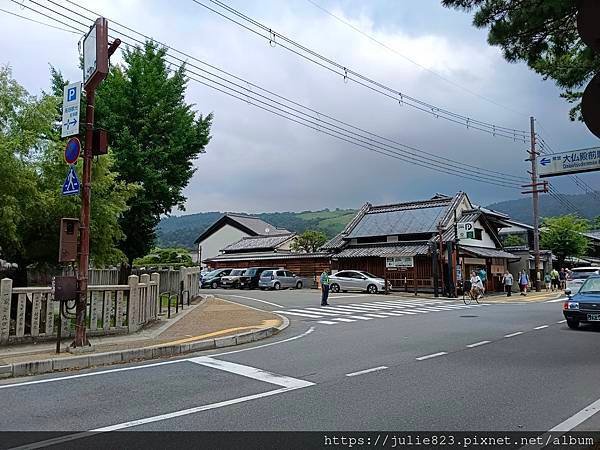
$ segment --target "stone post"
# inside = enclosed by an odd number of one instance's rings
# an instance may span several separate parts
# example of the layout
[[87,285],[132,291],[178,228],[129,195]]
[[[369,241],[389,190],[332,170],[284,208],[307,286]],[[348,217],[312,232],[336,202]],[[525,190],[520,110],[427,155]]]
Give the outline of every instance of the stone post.
[[128,277],[129,293],[129,300],[127,309],[128,325],[128,333],[132,333],[137,331],[137,316],[140,293],[139,292],[139,279],[137,275],[131,275]]
[[141,324],[145,324],[148,320],[149,313],[150,295],[150,274],[144,274],[140,276],[140,283],[145,286],[140,288],[140,313],[139,315]]
[[154,297],[152,299],[153,309],[153,313],[152,318],[157,320],[158,316],[160,297],[160,274],[155,272],[151,274],[151,281],[156,284],[154,288],[153,293]]
[[10,309],[12,294],[12,279],[8,278],[3,278],[0,283],[0,345],[8,343],[10,324]]

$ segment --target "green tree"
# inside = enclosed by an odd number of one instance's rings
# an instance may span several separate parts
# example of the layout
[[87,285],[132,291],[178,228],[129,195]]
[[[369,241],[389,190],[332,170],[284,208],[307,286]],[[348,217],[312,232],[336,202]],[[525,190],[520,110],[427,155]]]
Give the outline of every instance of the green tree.
[[527,244],[525,240],[522,236],[514,234],[509,234],[511,235],[506,236],[503,242],[503,245],[507,247],[513,247],[522,246]]
[[[62,84],[58,85],[60,76],[57,72],[53,73],[53,91],[60,90],[60,95],[43,94],[38,98],[32,96],[14,80],[8,68],[0,68],[0,177],[2,181],[0,185],[0,251],[5,258],[20,265],[16,282],[21,285],[26,283],[26,270],[28,266],[56,266],[58,254],[59,224],[60,217],[79,217],[79,196],[65,197],[61,196],[61,189],[68,167],[63,159],[64,142],[60,138],[57,125],[60,121],[59,107],[62,96]],[[91,224],[92,233],[91,248],[92,262],[99,264],[120,262],[124,256],[116,246],[122,235],[117,219],[127,207],[126,203],[137,187],[116,181],[115,175],[111,170],[111,159],[102,157],[95,167],[92,176],[92,199],[95,195],[103,201],[92,201]]]
[[159,247],[152,249],[150,253],[141,258],[136,258],[134,261],[134,265],[139,266],[169,264],[177,264],[189,266],[194,265],[188,249],[176,247],[172,248],[157,248]]
[[489,28],[488,44],[501,47],[506,60],[510,62],[524,61],[532,69],[546,79],[553,79],[559,87],[563,89],[561,96],[571,103],[577,104],[570,112],[571,121],[580,118],[582,88],[587,82],[600,68],[600,56],[591,51],[579,38],[576,26],[577,0],[442,0],[443,6],[471,11],[475,10],[473,24],[478,28]]
[[557,256],[559,265],[562,267],[566,257],[577,257],[585,255],[588,247],[588,239],[581,234],[589,230],[589,222],[574,215],[565,215],[560,217],[544,218],[542,222],[541,233],[541,247],[552,250],[553,254]]
[[600,216],[596,216],[591,223],[591,229],[594,230],[600,230]]
[[325,234],[321,232],[312,230],[308,230],[295,237],[290,247],[294,251],[301,251],[309,253],[318,251],[317,250],[328,240]]
[[136,258],[148,254],[155,242],[155,230],[161,216],[170,214],[175,207],[183,211],[186,198],[182,194],[194,172],[193,162],[210,141],[211,114],[205,117],[196,114],[192,105],[185,102],[187,82],[184,65],[172,70],[165,58],[167,50],[151,42],[147,42],[143,47],[124,51],[124,64],[112,68],[107,78],[99,88],[96,105],[97,126],[108,129],[110,150],[115,155],[115,168],[118,173],[118,179],[126,183],[139,183],[143,188],[128,201],[129,208],[119,220],[125,237],[119,245],[131,263]]

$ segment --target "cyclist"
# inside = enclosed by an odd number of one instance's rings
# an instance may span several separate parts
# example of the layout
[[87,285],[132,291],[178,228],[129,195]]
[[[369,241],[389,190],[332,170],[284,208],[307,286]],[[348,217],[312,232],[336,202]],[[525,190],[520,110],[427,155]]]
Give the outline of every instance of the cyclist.
[[474,271],[472,271],[470,280],[471,284],[471,288],[470,293],[471,298],[476,300],[482,297],[483,289],[483,284],[481,279],[479,275]]

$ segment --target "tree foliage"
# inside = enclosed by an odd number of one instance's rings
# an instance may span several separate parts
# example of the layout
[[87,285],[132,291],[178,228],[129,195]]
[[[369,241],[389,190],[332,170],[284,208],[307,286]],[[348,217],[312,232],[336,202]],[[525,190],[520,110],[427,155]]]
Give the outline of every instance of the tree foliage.
[[291,245],[291,249],[294,251],[301,251],[309,253],[315,252],[326,242],[327,238],[325,234],[321,232],[312,230],[308,230],[295,237]]
[[570,112],[571,121],[580,118],[582,88],[593,75],[600,70],[600,57],[591,50],[580,40],[576,26],[577,0],[441,0],[444,6],[471,11],[475,10],[473,24],[478,28],[489,28],[488,44],[501,47],[506,60],[510,62],[523,61],[545,79],[552,78],[563,91],[561,96],[571,103],[577,104]]
[[134,259],[134,265],[139,266],[170,264],[177,264],[191,266],[193,262],[188,250],[184,248],[157,248],[152,249],[151,253],[141,258]]
[[[43,94],[38,98],[29,94],[14,80],[8,68],[0,68],[0,180],[0,231],[0,251],[6,260],[18,263],[22,271],[29,265],[56,265],[58,256],[59,224],[60,217],[79,217],[80,196],[64,197],[60,193],[68,168],[63,158],[64,142],[60,138],[59,130],[63,80],[57,71],[52,72],[52,92]],[[92,175],[92,198],[97,197],[97,201],[92,201],[91,222],[92,238],[90,243],[92,262],[99,264],[120,262],[124,256],[116,246],[122,235],[117,219],[127,207],[126,203],[137,187],[117,181],[115,173],[111,169],[112,162],[110,157],[102,157],[96,162]],[[81,174],[81,166],[76,169]]]
[[506,236],[503,242],[503,245],[507,247],[514,247],[526,245],[527,243],[525,239],[522,236],[514,234],[511,234]]
[[579,257],[585,255],[588,247],[588,239],[581,234],[589,230],[589,222],[574,215],[565,215],[557,217],[543,219],[541,230],[541,247],[552,250],[553,254],[557,256],[559,265],[562,266],[566,257]]
[[166,50],[148,41],[144,46],[124,51],[124,65],[113,67],[99,89],[96,103],[97,125],[108,130],[110,150],[115,157],[115,167],[120,181],[127,183],[139,183],[143,188],[128,201],[129,210],[120,218],[120,224],[126,238],[119,245],[130,261],[149,253],[155,241],[155,229],[162,215],[169,215],[174,207],[183,210],[186,198],[182,194],[194,172],[193,162],[210,141],[211,114],[205,117],[196,114],[191,104],[187,104],[184,99],[187,83],[184,66],[171,70],[165,58]]

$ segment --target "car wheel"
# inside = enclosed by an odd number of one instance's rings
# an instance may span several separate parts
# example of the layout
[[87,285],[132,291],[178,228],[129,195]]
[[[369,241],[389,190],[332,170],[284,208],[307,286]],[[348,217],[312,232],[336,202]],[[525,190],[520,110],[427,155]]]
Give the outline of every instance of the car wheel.
[[215,281],[211,283],[211,288],[213,289],[217,289],[218,287],[218,283]]
[[370,294],[376,294],[378,291],[377,286],[376,286],[372,284],[367,287],[367,292]]
[[299,281],[298,283],[297,281],[296,288],[297,289],[302,289],[303,285],[301,281]]
[[281,286],[279,282],[276,282],[273,286],[274,289],[276,290],[280,290]]
[[579,321],[575,320],[567,320],[567,324],[570,329],[578,329],[579,327]]
[[338,293],[340,290],[339,284],[335,284],[335,283],[330,286],[330,290],[334,293]]

